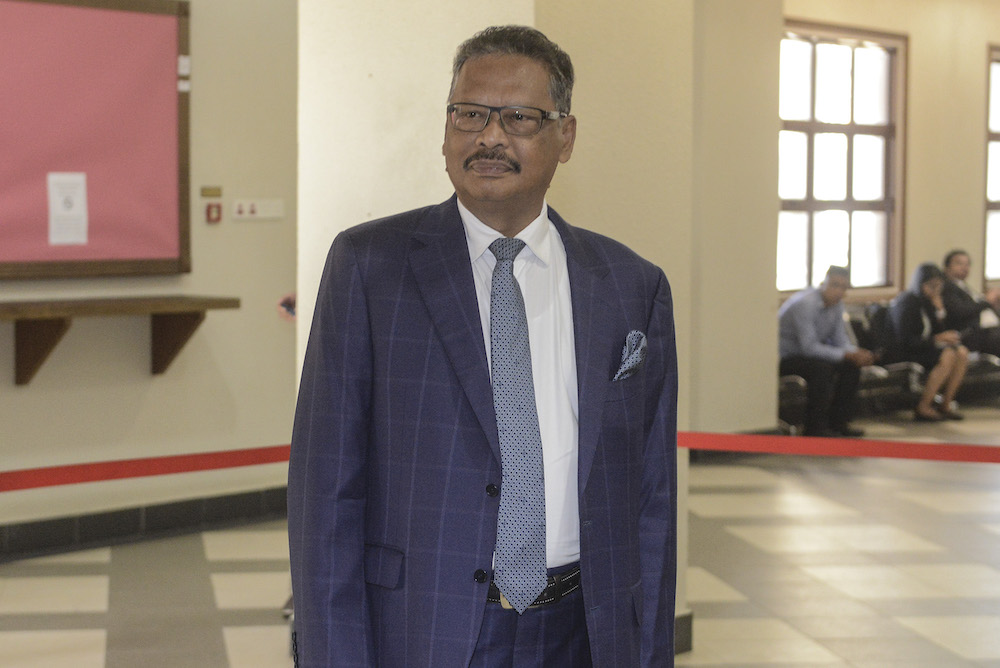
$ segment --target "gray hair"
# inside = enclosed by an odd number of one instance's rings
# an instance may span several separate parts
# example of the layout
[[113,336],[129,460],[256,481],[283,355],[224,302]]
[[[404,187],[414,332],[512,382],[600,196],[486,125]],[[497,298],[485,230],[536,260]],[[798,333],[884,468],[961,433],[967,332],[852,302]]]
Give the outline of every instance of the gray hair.
[[525,26],[510,25],[489,27],[481,31],[460,45],[454,59],[450,98],[454,91],[460,70],[469,59],[490,55],[521,55],[536,60],[546,67],[549,73],[549,91],[558,112],[570,113],[572,91],[574,80],[573,66],[567,53],[538,30]]

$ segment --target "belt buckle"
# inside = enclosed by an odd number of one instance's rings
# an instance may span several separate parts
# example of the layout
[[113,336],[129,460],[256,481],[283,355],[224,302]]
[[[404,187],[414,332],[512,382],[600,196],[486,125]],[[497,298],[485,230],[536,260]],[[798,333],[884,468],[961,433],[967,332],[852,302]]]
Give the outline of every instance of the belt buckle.
[[500,601],[502,608],[509,610],[513,610],[513,606],[502,592],[500,594]]

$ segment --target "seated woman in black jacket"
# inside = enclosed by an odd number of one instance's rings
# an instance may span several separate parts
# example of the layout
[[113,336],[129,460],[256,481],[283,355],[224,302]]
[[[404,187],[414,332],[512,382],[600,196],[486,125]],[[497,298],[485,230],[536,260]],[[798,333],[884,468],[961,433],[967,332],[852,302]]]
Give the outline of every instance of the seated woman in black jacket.
[[[939,421],[945,419],[962,419],[962,415],[952,410],[950,406],[966,372],[968,353],[957,331],[943,328],[946,314],[941,297],[942,288],[945,280],[943,272],[933,263],[923,263],[915,270],[907,290],[899,294],[890,304],[889,311],[895,342],[892,358],[896,361],[911,361],[921,364],[928,372],[924,388],[914,416],[917,421]],[[943,398],[939,407],[935,407],[934,400],[940,390]]]

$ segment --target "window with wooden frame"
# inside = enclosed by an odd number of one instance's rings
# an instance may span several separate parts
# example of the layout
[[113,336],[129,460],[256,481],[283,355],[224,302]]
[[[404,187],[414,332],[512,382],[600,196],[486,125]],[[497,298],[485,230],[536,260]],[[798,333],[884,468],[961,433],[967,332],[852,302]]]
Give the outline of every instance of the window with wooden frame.
[[1000,281],[1000,46],[991,46],[989,53],[990,59],[988,81],[987,166],[986,205],[985,221],[986,247],[984,268],[986,281]]
[[792,291],[820,283],[830,265],[847,266],[850,271],[852,287],[865,288],[871,296],[900,283],[902,227],[906,37],[796,22],[788,22],[780,50],[779,149],[779,212],[776,284],[779,291]]

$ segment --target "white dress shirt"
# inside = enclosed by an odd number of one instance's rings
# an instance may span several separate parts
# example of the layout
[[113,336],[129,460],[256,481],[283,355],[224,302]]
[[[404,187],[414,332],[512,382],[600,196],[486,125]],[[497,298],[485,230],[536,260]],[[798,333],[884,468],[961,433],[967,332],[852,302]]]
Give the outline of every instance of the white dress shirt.
[[[546,554],[548,567],[555,567],[578,561],[580,552],[578,490],[578,393],[573,320],[565,247],[555,227],[548,218],[547,205],[543,205],[542,213],[515,237],[527,243],[514,262],[514,274],[524,298],[531,352],[533,382],[543,451],[546,508]],[[497,261],[488,246],[503,235],[479,220],[459,202],[458,207],[466,231],[488,360],[490,355],[490,300],[492,273]]]

